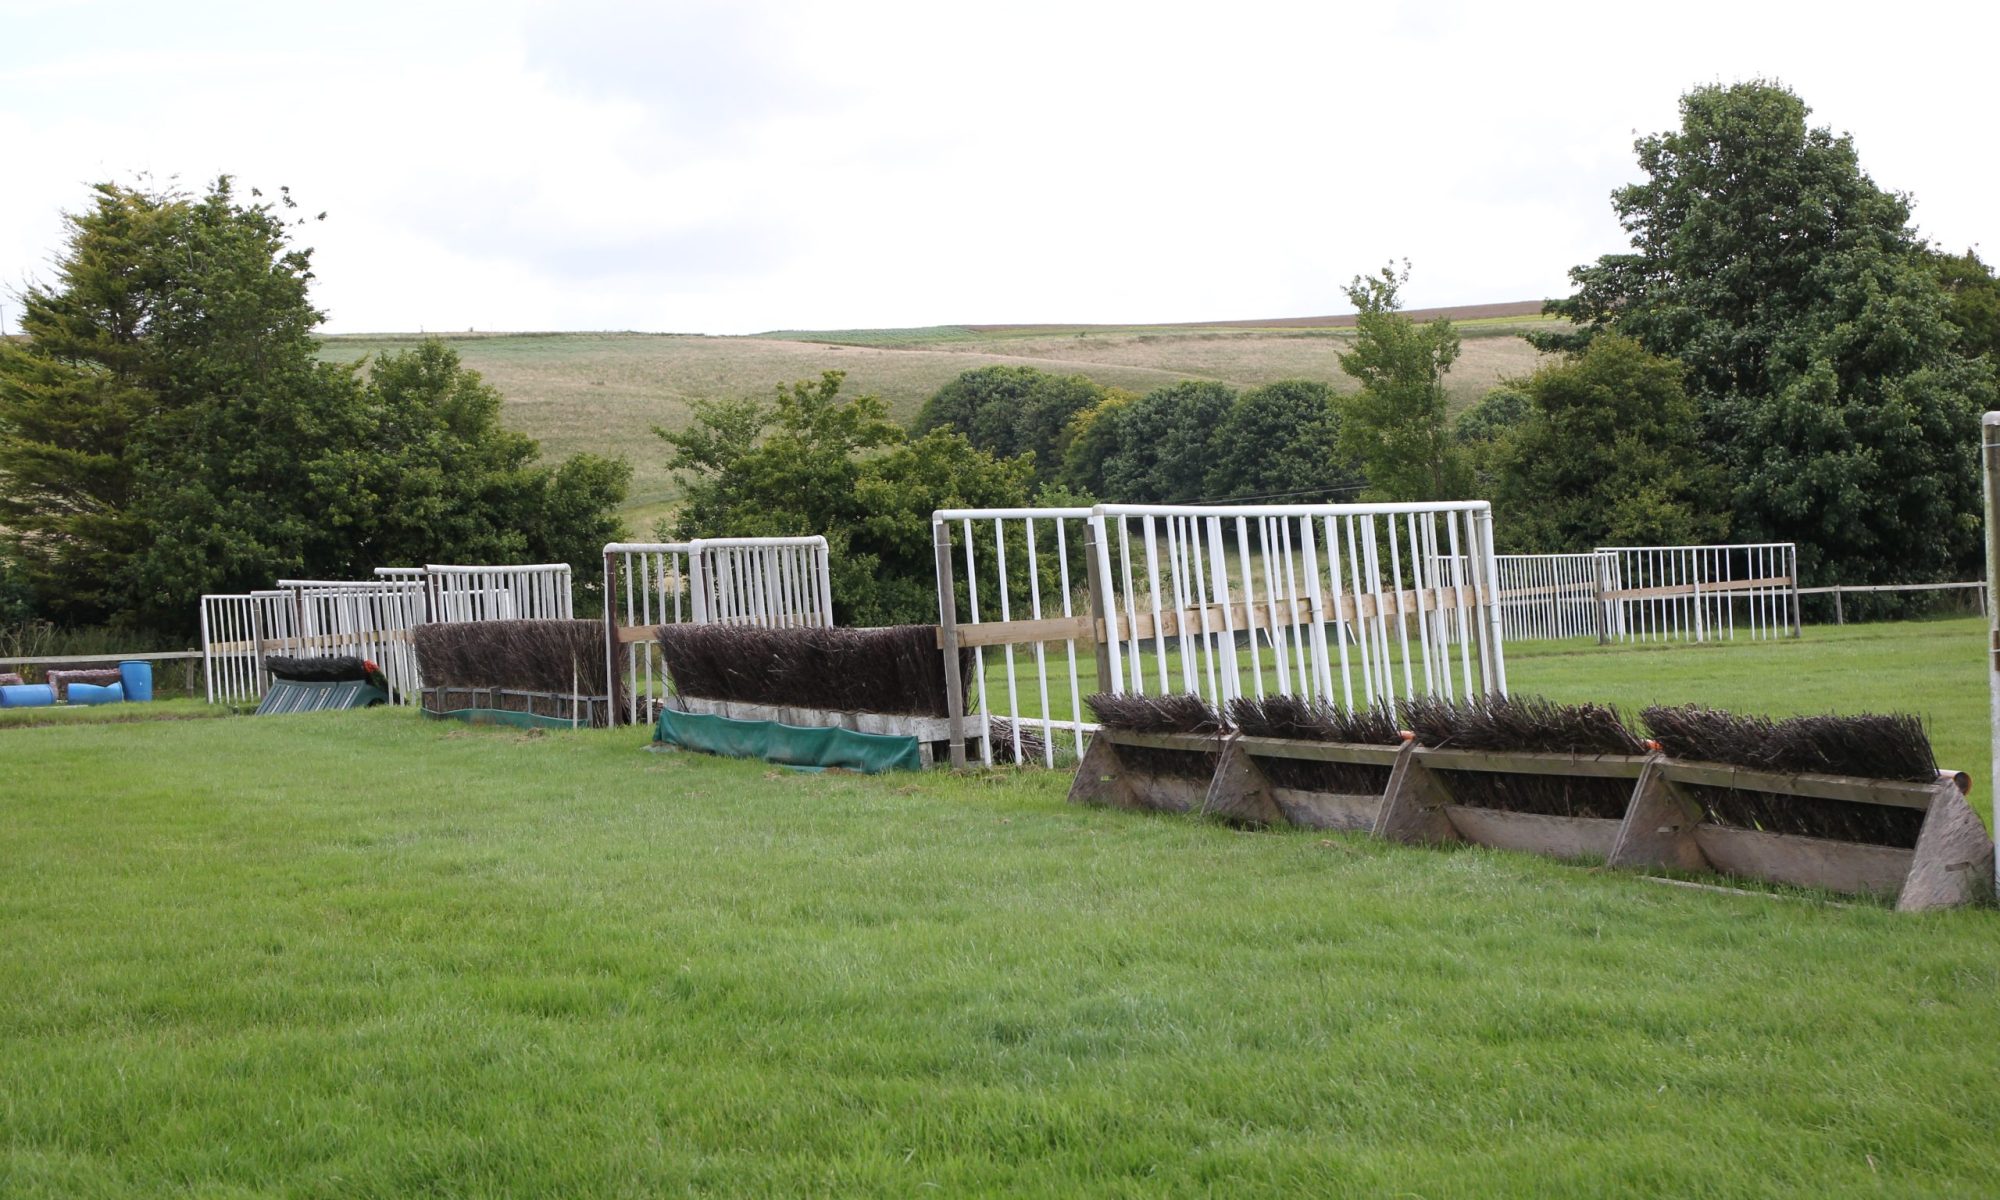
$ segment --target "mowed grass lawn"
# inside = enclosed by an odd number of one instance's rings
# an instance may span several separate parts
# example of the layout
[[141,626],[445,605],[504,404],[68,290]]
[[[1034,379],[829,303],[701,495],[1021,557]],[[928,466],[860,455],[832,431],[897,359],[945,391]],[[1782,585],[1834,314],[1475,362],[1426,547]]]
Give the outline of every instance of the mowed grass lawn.
[[[645,733],[466,730],[382,709],[364,714],[0,729],[0,1196],[860,1194],[1978,1196],[2000,1189],[2000,912],[1899,915],[1880,907],[1691,892],[1630,876],[1483,850],[1430,851],[1295,831],[1260,833],[1066,806],[1061,772],[819,777],[641,748]],[[1965,768],[1985,726],[1977,622],[1821,632],[1794,646],[1515,656],[1515,687],[1614,698],[1784,699],[1789,710],[1849,710],[1927,700],[1946,758]]]

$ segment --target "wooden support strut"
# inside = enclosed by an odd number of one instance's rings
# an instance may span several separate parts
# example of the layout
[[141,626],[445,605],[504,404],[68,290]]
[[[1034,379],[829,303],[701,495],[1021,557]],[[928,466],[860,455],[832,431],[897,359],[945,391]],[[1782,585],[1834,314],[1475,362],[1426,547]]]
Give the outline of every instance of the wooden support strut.
[[[959,661],[960,642],[956,620],[955,588],[949,527],[940,521],[935,525],[934,544],[939,592],[939,614],[938,645],[941,655],[946,686],[949,727],[949,760],[952,770],[963,769],[966,765],[964,734],[965,705]],[[969,580],[968,587],[975,587],[977,580]]]

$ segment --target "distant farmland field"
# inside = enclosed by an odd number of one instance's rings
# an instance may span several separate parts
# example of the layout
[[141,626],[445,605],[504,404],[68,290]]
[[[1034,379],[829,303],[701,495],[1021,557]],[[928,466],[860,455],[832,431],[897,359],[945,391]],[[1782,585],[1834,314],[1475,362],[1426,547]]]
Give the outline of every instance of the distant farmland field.
[[[551,458],[584,450],[627,459],[635,469],[627,516],[638,534],[671,506],[677,491],[651,427],[677,428],[686,421],[691,400],[768,393],[773,387],[829,369],[845,370],[849,390],[882,396],[898,419],[908,420],[932,392],[963,371],[1002,363],[1087,375],[1104,385],[1142,391],[1187,379],[1218,380],[1240,388],[1301,376],[1347,385],[1335,357],[1352,332],[1327,324],[1094,327],[1031,326],[792,332],[744,337],[604,333],[439,334],[504,396],[506,424],[536,438]],[[1456,402],[1468,405],[1501,378],[1531,371],[1537,354],[1515,334],[1535,319],[1480,306],[1462,327],[1465,348],[1450,380]],[[324,340],[322,355],[343,362],[416,345],[421,334],[339,335]]]

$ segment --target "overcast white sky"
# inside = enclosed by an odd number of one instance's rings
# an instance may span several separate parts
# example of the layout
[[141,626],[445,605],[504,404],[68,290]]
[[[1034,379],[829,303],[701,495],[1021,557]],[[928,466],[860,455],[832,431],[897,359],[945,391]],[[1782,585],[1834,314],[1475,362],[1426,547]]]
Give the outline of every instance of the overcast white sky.
[[1852,133],[1876,182],[1914,195],[1920,230],[1948,247],[1997,249],[2000,185],[1990,73],[2000,8],[1977,4],[1408,4],[921,2],[490,0],[474,5],[354,0],[338,4],[0,1],[0,302],[17,328],[17,289],[47,275],[65,211],[85,205],[89,183],[149,173],[197,186],[221,171],[330,215],[307,230],[331,331],[613,329],[700,332],[1004,322],[1155,322],[1343,312],[1340,284],[1394,256],[1413,260],[1412,306],[1538,298],[1566,292],[1565,268],[1622,245],[1607,193],[1635,176],[1633,136],[1673,126],[1678,94],[1697,83],[1775,76],[1801,93],[1821,123]]

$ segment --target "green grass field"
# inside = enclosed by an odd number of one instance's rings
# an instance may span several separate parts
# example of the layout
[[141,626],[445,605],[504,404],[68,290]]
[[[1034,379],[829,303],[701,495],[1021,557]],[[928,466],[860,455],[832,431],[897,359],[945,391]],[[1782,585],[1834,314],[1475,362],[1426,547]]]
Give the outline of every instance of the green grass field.
[[[1102,384],[1141,392],[1187,379],[1220,380],[1242,389],[1286,378],[1314,378],[1349,387],[1335,358],[1349,333],[1337,329],[1140,327],[1064,330],[1041,327],[985,331],[947,326],[916,330],[821,331],[742,337],[617,333],[442,334],[448,343],[503,394],[505,424],[535,437],[551,459],[586,450],[628,460],[635,470],[626,516],[635,534],[644,534],[679,494],[653,426],[680,428],[694,399],[769,395],[774,387],[834,369],[846,370],[849,391],[881,395],[898,419],[907,420],[936,389],[966,370],[997,364],[1028,365],[1051,371],[1084,373]],[[1464,349],[1449,378],[1455,402],[1469,405],[1502,377],[1524,374],[1535,367],[1536,353],[1514,333],[1537,322],[1517,318],[1466,321]],[[332,362],[414,347],[418,335],[341,335],[323,340],[322,355]]]
[[[1,729],[0,1196],[782,1195],[787,1194],[1990,1196],[2000,1184],[1999,913],[1977,910],[1902,917],[1878,906],[1716,895],[1500,852],[1423,850],[1296,831],[1258,833],[1065,805],[1066,775],[1035,771],[880,777],[794,774],[752,763],[644,753],[642,730],[529,734],[460,728],[381,710],[299,717]],[[1515,689],[1619,700],[1698,698],[1790,711],[1911,706],[1930,714],[1943,757],[1984,779],[1981,629],[1964,621],[1809,632],[1802,644],[1514,654]]]

